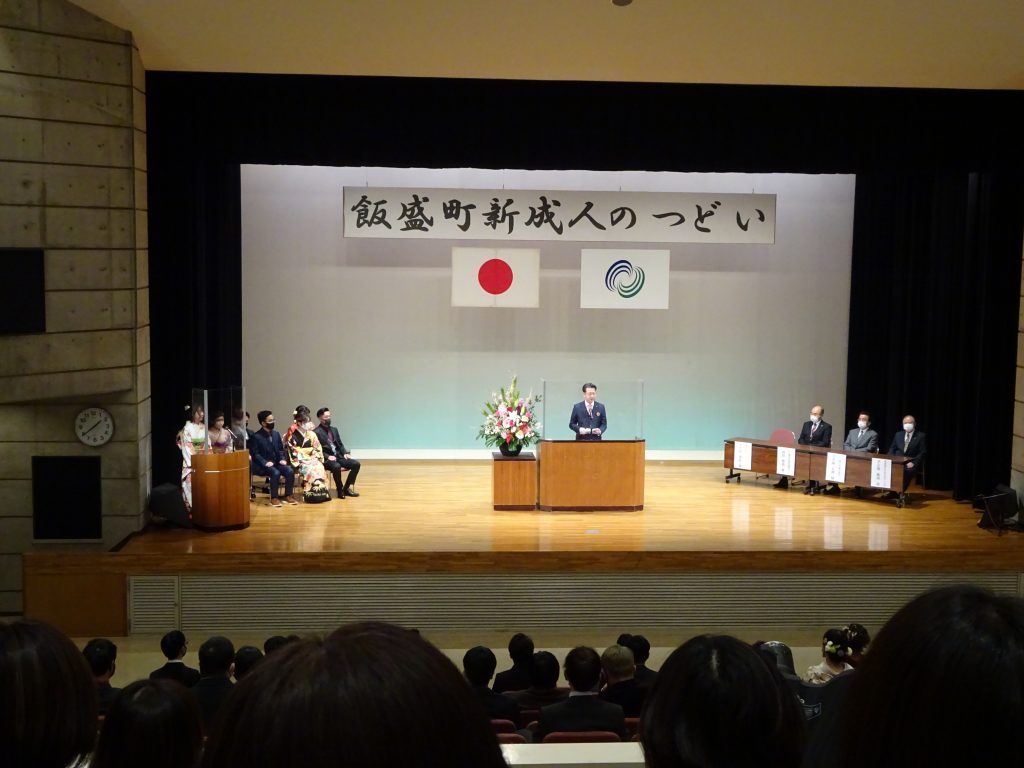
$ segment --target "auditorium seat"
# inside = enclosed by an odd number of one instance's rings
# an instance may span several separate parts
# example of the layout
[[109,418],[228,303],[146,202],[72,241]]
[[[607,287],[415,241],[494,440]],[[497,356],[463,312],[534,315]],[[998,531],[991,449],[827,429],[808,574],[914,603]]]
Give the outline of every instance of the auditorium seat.
[[520,722],[522,727],[528,727],[530,723],[534,722],[539,720],[540,713],[540,709],[522,709],[520,715]]
[[640,718],[638,717],[625,717],[625,723],[630,735],[634,740],[637,737],[639,728]]
[[513,721],[505,719],[492,719],[490,722],[496,734],[502,734],[513,733],[517,730],[517,726]]
[[580,731],[576,732],[563,731],[548,733],[543,739],[542,743],[600,743],[621,742],[619,735],[613,732],[607,731]]
[[524,744],[528,743],[525,737],[518,733],[497,733],[497,739],[499,744]]
[[[773,431],[768,439],[772,442],[788,446],[794,446],[797,444],[796,435],[792,430],[784,428],[778,428]],[[770,474],[755,474],[755,482],[761,478],[769,478]]]

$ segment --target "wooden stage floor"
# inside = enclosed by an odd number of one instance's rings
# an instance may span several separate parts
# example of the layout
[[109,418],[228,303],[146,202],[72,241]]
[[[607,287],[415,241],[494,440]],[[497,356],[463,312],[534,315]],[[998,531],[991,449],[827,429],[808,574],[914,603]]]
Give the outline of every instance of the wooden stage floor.
[[946,493],[917,491],[908,506],[898,510],[893,502],[849,497],[805,496],[798,487],[785,492],[772,488],[770,479],[755,482],[753,473],[744,473],[742,483],[724,483],[725,470],[717,463],[647,462],[645,509],[635,512],[588,512],[494,511],[491,506],[491,466],[489,462],[375,462],[364,462],[358,486],[360,498],[272,509],[263,495],[252,506],[252,523],[249,529],[212,534],[189,530],[149,529],[126,542],[115,555],[121,567],[153,572],[170,568],[217,571],[402,571],[689,570],[1024,570],[1024,534],[1009,533],[1001,537],[976,527],[979,518],[969,504],[954,502]]

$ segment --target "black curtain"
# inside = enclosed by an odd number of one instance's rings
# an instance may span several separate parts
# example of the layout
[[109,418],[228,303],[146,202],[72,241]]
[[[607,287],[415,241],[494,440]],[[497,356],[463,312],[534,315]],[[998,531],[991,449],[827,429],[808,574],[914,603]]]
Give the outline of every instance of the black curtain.
[[[147,92],[154,480],[158,483],[177,478],[181,461],[173,443],[191,387],[215,388],[241,384],[240,163],[672,171],[844,173],[868,174],[858,186],[854,270],[860,282],[877,280],[876,306],[906,270],[922,269],[939,292],[946,272],[953,281],[961,273],[989,303],[1006,289],[1013,228],[1020,234],[1018,194],[1011,183],[996,182],[997,174],[1024,169],[1024,149],[1011,119],[1024,105],[1023,92],[464,80],[147,72]],[[939,205],[927,227],[953,226],[939,212],[961,222],[959,246],[912,223],[889,227],[894,211],[881,196],[900,192],[900,217]],[[964,445],[935,432],[939,418],[930,409],[919,416],[935,442],[934,484],[944,484],[943,460],[959,467]],[[897,368],[885,369],[872,387],[857,380],[852,356],[859,343],[851,332],[850,397],[888,403]],[[996,386],[992,377],[973,368],[950,366],[956,395]],[[924,329],[914,354],[945,358],[947,341]],[[1010,425],[984,461],[1008,469]],[[995,342],[995,328],[983,341],[1005,370],[1016,354]],[[964,406],[960,435],[985,418],[978,403]],[[892,259],[876,261],[864,225],[889,248]],[[894,417],[873,404],[884,432]],[[945,404],[935,382],[928,385],[934,407]],[[893,394],[893,413],[916,402]],[[944,205],[932,198],[943,190],[954,196]],[[887,367],[905,359],[886,350]],[[273,349],[265,350],[263,364],[274,366]],[[938,254],[948,254],[946,267],[938,268]],[[915,246],[903,253],[902,239]]]
[[956,498],[969,498],[1009,479],[1013,416],[1024,199],[1024,177],[1019,174],[938,172],[927,174],[874,173],[858,175],[855,208],[846,412],[850,420],[858,410],[869,410],[885,451],[906,414],[913,415],[929,440],[926,473],[929,488],[952,489]]

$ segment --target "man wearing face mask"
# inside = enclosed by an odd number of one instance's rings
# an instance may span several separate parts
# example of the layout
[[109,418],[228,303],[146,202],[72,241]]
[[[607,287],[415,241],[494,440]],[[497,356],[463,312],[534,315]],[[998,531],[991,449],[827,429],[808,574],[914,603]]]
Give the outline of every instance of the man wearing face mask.
[[[820,405],[814,405],[810,411],[809,420],[803,424],[798,440],[798,444],[831,448],[832,426],[823,420],[824,408]],[[809,480],[804,491],[804,495],[813,495],[819,492],[819,485],[817,481]],[[783,477],[775,484],[775,488],[788,489],[788,477]]]
[[[338,429],[332,426],[330,408],[322,407],[316,412],[320,422],[315,431],[323,450],[324,456],[324,468],[333,474],[339,500],[347,496],[356,497],[360,495],[353,488],[361,466],[360,462],[352,457],[347,451],[341,439]],[[343,487],[340,474],[342,469],[348,469],[349,473],[347,481]]]
[[[889,449],[889,454],[906,457],[909,461],[905,464],[904,471],[903,490],[905,494],[912,478],[918,474],[923,464],[927,450],[924,432],[916,431],[916,418],[911,415],[906,415],[903,419],[903,429],[895,434]],[[888,492],[884,498],[896,498],[898,494],[894,492]]]
[[[870,414],[862,410],[858,415],[857,427],[850,430],[844,442],[843,449],[847,451],[878,452],[878,436],[876,431],[870,428]],[[841,491],[838,484],[833,483],[823,492],[828,495],[839,495]]]
[[286,459],[280,434],[274,429],[275,419],[272,411],[266,410],[258,413],[257,417],[262,428],[254,433],[249,443],[254,474],[263,474],[269,479],[271,506],[282,507],[282,500],[278,498],[278,484],[283,479],[285,487],[283,502],[294,506],[298,503],[292,497],[294,481],[294,471]]

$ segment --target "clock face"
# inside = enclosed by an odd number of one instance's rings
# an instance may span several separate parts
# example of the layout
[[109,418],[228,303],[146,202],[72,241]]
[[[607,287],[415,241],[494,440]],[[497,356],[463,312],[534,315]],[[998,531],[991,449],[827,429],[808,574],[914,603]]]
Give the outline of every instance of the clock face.
[[100,407],[92,407],[82,410],[75,418],[75,434],[83,444],[96,447],[106,444],[113,437],[114,427],[114,422],[110,413]]

